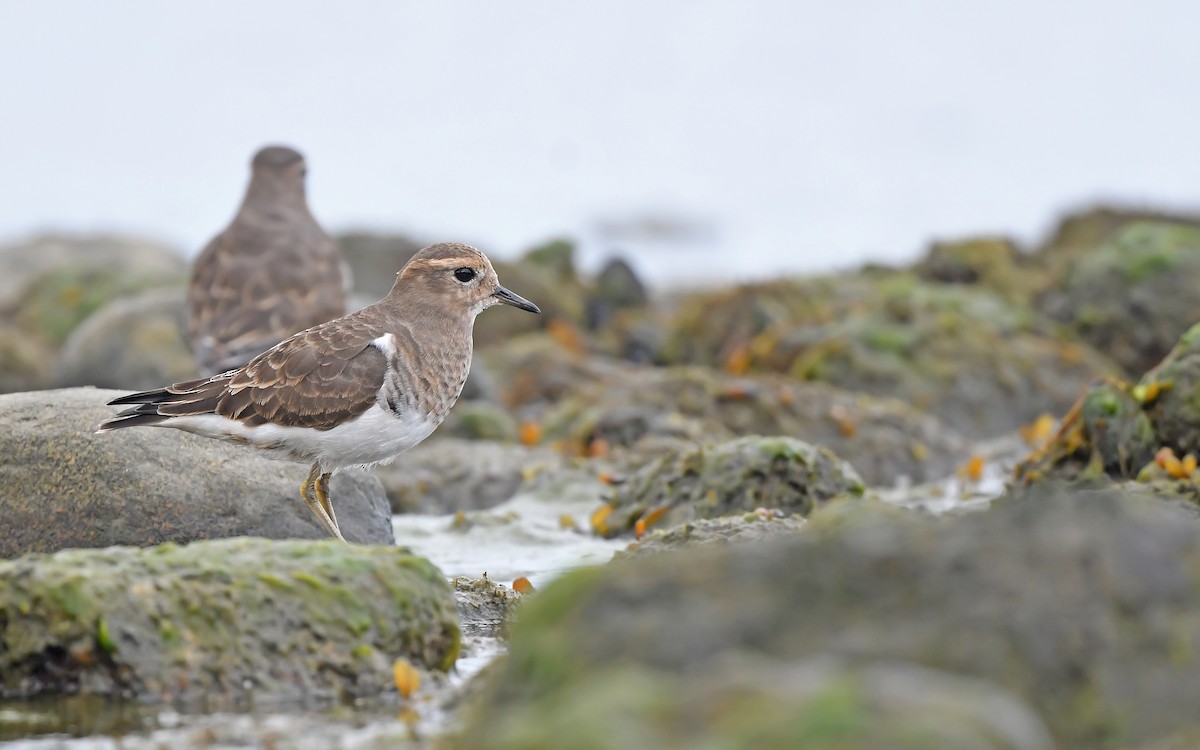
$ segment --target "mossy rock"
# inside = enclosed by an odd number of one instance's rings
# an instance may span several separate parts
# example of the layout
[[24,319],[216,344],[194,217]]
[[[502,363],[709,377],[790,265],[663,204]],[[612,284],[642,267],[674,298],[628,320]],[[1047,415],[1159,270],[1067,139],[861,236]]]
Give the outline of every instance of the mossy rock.
[[1160,361],[1187,327],[1200,318],[1200,298],[1194,292],[1200,284],[1200,226],[1189,222],[1142,221],[1127,224],[1068,269],[1057,286],[1043,295],[1038,304],[1045,315],[1063,325],[1067,331],[1108,354],[1129,373],[1142,372]]
[[892,485],[903,477],[919,482],[941,479],[966,458],[966,440],[940,422],[896,400],[845,391],[824,384],[804,383],[778,376],[733,377],[698,367],[643,368],[623,367],[593,373],[593,380],[565,385],[558,402],[540,418],[547,440],[563,441],[568,451],[592,455],[599,447],[627,449],[638,465],[654,457],[660,444],[674,449],[681,442],[710,443],[746,435],[783,435],[826,447],[852,464],[867,483]]
[[[779,510],[756,509],[750,512],[713,518],[703,518],[649,531],[642,538],[615,554],[616,558],[633,557],[679,550],[685,547],[700,545],[759,542],[776,536],[792,534],[804,528],[806,521],[804,517]],[[826,502],[841,502],[835,499]]]
[[[749,657],[786,672],[823,657],[859,665],[898,662],[991,684],[1034,710],[1059,747],[1121,748],[1193,725],[1200,696],[1200,578],[1185,571],[1200,569],[1200,522],[1177,506],[1119,492],[1060,491],[1006,498],[985,511],[942,518],[885,512],[865,503],[852,512],[814,515],[803,532],[753,544],[708,545],[569,573],[543,589],[524,606],[511,631],[510,656],[492,673],[459,746],[508,746],[648,747],[675,730],[718,747],[757,746],[723,723],[745,705],[729,694],[694,704],[704,686],[720,692],[733,681],[727,663]],[[864,730],[892,726],[870,712],[862,717]],[[763,686],[787,684],[766,669],[758,676]],[[806,704],[793,697],[786,703],[800,713]],[[793,743],[771,742],[764,747],[796,747]],[[613,696],[629,696],[629,703],[613,703]]]
[[823,278],[761,284],[695,295],[682,301],[669,335],[664,360],[705,363],[734,372],[759,371],[783,372],[801,380],[826,382],[844,389],[897,397],[936,416],[966,436],[983,437],[1006,433],[1046,412],[1062,412],[1074,401],[1080,387],[1095,375],[1117,371],[1116,366],[1086,345],[1063,341],[1040,330],[1037,318],[1030,310],[981,285],[935,283],[908,272],[871,271]]
[[792,438],[749,436],[676,454],[668,454],[622,483],[600,512],[603,518],[592,526],[605,537],[634,531],[637,522],[667,528],[698,519],[708,519],[749,512],[760,508],[777,509],[793,515],[807,516],[818,506],[841,494],[861,496],[866,489],[854,468],[828,450]]
[[1046,480],[1100,482],[1110,479],[1129,479],[1135,477],[1154,456],[1159,444],[1154,425],[1130,386],[1115,377],[1093,382],[1063,419],[1058,431],[1046,444],[1019,463],[1015,469],[1015,480],[1024,485],[1035,484]]
[[354,295],[368,303],[381,299],[390,291],[398,273],[411,257],[428,243],[404,234],[377,233],[362,231],[349,231],[334,236],[347,266],[350,270]]
[[936,242],[932,245],[924,258],[913,267],[917,275],[924,280],[940,283],[984,287],[996,293],[1008,301],[1023,304],[1028,302],[1044,283],[1045,275],[1032,265],[1028,256],[1022,253],[1012,240],[1002,237],[983,236],[951,241]]
[[0,564],[0,690],[12,697],[83,692],[151,700],[186,701],[252,693],[258,699],[371,696],[391,689],[393,659],[402,658],[442,672],[453,666],[459,646],[459,625],[452,591],[435,566],[400,547],[347,545],[337,541],[283,542],[244,538],[140,549],[121,547],[26,556]]

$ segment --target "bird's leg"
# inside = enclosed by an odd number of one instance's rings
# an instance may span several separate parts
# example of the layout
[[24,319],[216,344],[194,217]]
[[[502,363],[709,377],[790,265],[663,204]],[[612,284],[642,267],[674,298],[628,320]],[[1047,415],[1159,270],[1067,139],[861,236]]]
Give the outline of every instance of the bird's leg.
[[315,484],[315,491],[316,497],[326,515],[330,519],[332,526],[332,530],[335,536],[344,542],[346,541],[342,535],[337,521],[335,512],[329,494],[329,484],[331,473],[324,473],[317,478]]
[[323,503],[318,498],[316,487],[320,476],[319,467],[314,464],[301,488],[301,495],[310,509],[324,528],[333,536],[345,541],[336,524],[327,514]]

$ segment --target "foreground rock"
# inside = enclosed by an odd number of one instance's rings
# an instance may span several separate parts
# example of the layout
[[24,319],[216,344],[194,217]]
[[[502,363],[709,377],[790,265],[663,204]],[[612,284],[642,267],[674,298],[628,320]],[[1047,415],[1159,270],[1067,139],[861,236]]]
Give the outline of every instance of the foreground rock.
[[[162,428],[136,428],[95,435],[97,423],[115,413],[105,402],[124,392],[78,388],[0,395],[0,493],[0,557],[11,557],[29,552],[48,552],[70,547],[102,547],[121,544],[138,546],[236,536],[323,539],[327,536],[298,495],[308,467],[262,458],[249,449]],[[331,488],[343,533],[351,541],[375,544],[394,543],[388,501],[379,480],[367,473],[349,472],[334,477]]]
[[593,528],[604,536],[614,536],[655,525],[666,528],[697,519],[709,519],[750,512],[760,508],[777,509],[791,515],[806,516],[818,506],[839,495],[861,496],[866,488],[853,468],[830,451],[791,438],[750,436],[723,443],[667,455],[636,473],[618,487],[612,499],[593,515]]
[[567,396],[544,416],[545,433],[549,439],[564,439],[575,451],[588,455],[607,448],[625,448],[643,463],[660,451],[656,443],[684,442],[696,444],[727,440],[747,434],[788,436],[828,448],[852,464],[866,482],[891,485],[904,476],[916,482],[932,481],[948,475],[967,456],[967,441],[935,419],[918,412],[899,401],[843,391],[826,385],[801,383],[777,376],[729,377],[699,367],[629,368],[615,370],[597,379],[571,387]]
[[259,539],[237,539],[139,549],[72,550],[0,562],[0,687],[7,696],[81,692],[183,702],[252,692],[256,698],[343,697],[371,696],[390,689],[394,659],[404,658],[431,669],[449,670],[458,651],[459,631],[453,593],[436,568],[402,548],[322,542],[275,542]]
[[[1200,579],[1187,571],[1200,562],[1200,523],[1177,507],[1109,491],[1009,498],[980,513],[938,519],[876,511],[868,502],[857,512],[816,514],[802,533],[752,545],[720,545],[636,559],[567,574],[526,603],[513,627],[510,656],[495,672],[459,746],[520,747],[655,747],[664,737],[703,737],[716,746],[795,747],[800,733],[821,725],[832,731],[801,747],[880,748],[875,732],[896,727],[874,701],[864,669],[934,670],[928,694],[958,694],[968,707],[930,725],[917,747],[1045,747],[1025,706],[1033,709],[1060,747],[1114,748],[1151,740],[1192,724],[1200,694],[1200,630]],[[816,683],[817,704],[793,688],[828,658],[846,677]],[[955,689],[955,678],[984,682],[979,692]],[[993,730],[996,725],[1026,730],[1010,736]],[[914,716],[943,716],[925,705]],[[1002,711],[1019,718],[1001,722]]]

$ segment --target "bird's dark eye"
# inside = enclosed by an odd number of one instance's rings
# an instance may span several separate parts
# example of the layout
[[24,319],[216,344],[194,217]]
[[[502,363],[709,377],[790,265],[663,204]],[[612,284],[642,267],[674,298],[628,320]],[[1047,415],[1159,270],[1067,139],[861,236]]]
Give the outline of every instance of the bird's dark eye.
[[476,273],[473,269],[465,267],[454,270],[454,277],[460,282],[466,284],[475,278]]

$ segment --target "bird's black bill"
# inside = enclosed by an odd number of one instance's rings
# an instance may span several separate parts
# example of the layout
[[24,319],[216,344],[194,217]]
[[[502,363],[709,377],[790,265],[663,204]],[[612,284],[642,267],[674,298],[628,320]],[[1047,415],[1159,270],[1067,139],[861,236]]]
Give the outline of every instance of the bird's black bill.
[[491,295],[498,298],[501,302],[535,314],[540,314],[540,310],[536,305],[520,296],[503,287],[500,287]]

